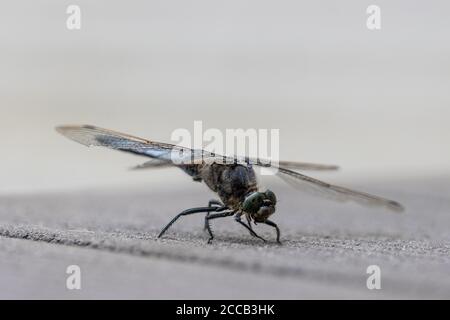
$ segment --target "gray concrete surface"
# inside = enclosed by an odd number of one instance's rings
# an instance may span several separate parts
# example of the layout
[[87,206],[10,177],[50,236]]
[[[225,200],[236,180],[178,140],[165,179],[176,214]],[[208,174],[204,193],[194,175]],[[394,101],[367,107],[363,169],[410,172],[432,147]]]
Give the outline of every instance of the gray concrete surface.
[[[213,196],[204,186],[181,180],[179,185],[161,189],[149,183],[150,188],[96,190],[36,195],[11,195],[0,198],[0,298],[53,298],[76,299],[80,298],[195,299],[205,298],[245,299],[299,299],[320,298],[333,299],[450,298],[450,202],[447,192],[450,182],[448,177],[384,183],[352,183],[361,189],[389,196],[404,203],[408,210],[403,214],[393,214],[382,210],[368,209],[348,203],[340,204],[305,195],[274,181],[267,182],[280,197],[278,210],[274,219],[281,226],[283,246],[271,242],[264,244],[252,238],[231,220],[214,221],[213,228],[217,237],[212,245],[206,244],[207,235],[202,231],[202,216],[187,217],[178,223],[160,241],[155,238],[158,232],[169,219],[184,208],[203,204]],[[72,264],[80,265],[82,272],[82,290],[66,290],[66,267]],[[381,268],[381,290],[367,290],[366,285],[366,267],[374,264]],[[274,237],[272,230],[263,226],[257,226],[260,233],[270,240]]]

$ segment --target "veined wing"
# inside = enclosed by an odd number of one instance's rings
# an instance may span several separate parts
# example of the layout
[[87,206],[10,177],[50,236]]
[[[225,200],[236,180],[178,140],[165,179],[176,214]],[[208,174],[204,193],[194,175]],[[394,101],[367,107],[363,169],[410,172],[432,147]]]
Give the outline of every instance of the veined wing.
[[340,168],[336,165],[321,164],[313,163],[302,162],[286,161],[280,161],[279,160],[278,165],[280,167],[298,170],[311,170],[320,171],[325,170],[323,171],[333,170],[337,170]]
[[247,157],[246,162],[248,163],[257,165],[263,167],[268,167],[277,168],[281,167],[289,169],[301,170],[326,171],[338,170],[339,166],[335,165],[323,164],[305,162],[287,161],[281,160],[275,163],[271,162],[273,161],[258,159],[248,159]]
[[404,210],[403,206],[398,202],[363,192],[353,190],[321,181],[283,167],[279,167],[278,170],[277,175],[281,178],[295,187],[309,193],[316,194],[339,201],[348,201],[350,200],[366,206],[381,206],[397,212],[400,212]]
[[[264,165],[262,161],[247,159],[249,158],[234,158],[212,155],[204,155],[204,162],[214,162],[220,164],[227,164],[220,161],[227,159],[231,161],[231,163],[251,164],[255,164],[259,163],[260,166],[278,168],[278,166],[285,168],[290,168],[298,170],[320,170],[318,171],[327,170],[337,170],[340,168],[334,165],[322,164],[305,162],[283,161],[279,161],[277,167],[273,164]],[[148,161],[134,167],[131,169],[146,169],[159,168],[164,167],[170,165],[170,163],[164,160],[156,159],[152,159]]]
[[152,166],[161,166],[171,164],[187,164],[207,162],[213,162],[221,164],[233,163],[233,161],[240,163],[249,163],[260,166],[277,168],[280,177],[285,178],[290,177],[295,179],[299,186],[308,187],[303,190],[318,190],[320,193],[331,196],[336,200],[352,200],[367,205],[374,205],[383,206],[395,211],[402,211],[403,207],[397,202],[368,194],[329,184],[288,169],[288,167],[295,168],[318,168],[322,170],[327,169],[335,169],[335,166],[289,162],[281,162],[277,165],[269,164],[259,161],[253,161],[247,158],[234,158],[226,157],[202,150],[195,150],[171,144],[157,142],[140,138],[106,129],[88,125],[80,126],[62,126],[55,128],[58,132],[71,139],[87,146],[102,146],[123,151],[158,159]]
[[[246,158],[227,158],[213,154],[205,155],[203,153],[204,161],[223,164],[224,159],[237,161],[238,163],[255,165],[263,167],[269,167],[278,170],[277,175],[281,178],[295,187],[307,192],[320,195],[338,201],[353,201],[368,206],[382,206],[397,212],[405,210],[402,205],[395,201],[366,193],[327,183],[302,174],[288,168],[294,168],[300,170],[337,170],[338,166],[311,163],[284,161],[279,161],[277,164],[264,161]],[[136,168],[156,168],[164,165],[164,163],[158,163],[151,160]]]
[[197,159],[201,159],[204,157],[212,157],[216,155],[202,150],[195,150],[171,144],[152,141],[122,133],[89,125],[82,125],[80,126],[60,126],[56,128],[57,131],[70,139],[87,146],[101,146],[132,153],[149,157],[160,160],[160,166],[164,162],[173,164],[192,163]]
[[173,167],[173,163],[170,161],[159,159],[152,159],[150,160],[145,162],[141,164],[131,167],[132,170],[136,170],[149,169],[158,168]]
[[[176,163],[179,164],[197,164],[205,162],[209,163],[228,164],[238,163],[243,164],[259,164],[268,163],[267,161],[255,160],[243,157],[227,157],[203,150],[196,150],[171,144],[158,142],[153,141],[118,132],[90,125],[72,126],[60,126],[56,128],[58,132],[71,139],[86,146],[101,146],[128,152],[153,158],[153,159],[136,167],[137,169],[160,167]],[[326,165],[310,163],[286,161],[281,161],[277,164],[282,167],[291,168],[299,170],[335,170],[339,167],[332,165]]]

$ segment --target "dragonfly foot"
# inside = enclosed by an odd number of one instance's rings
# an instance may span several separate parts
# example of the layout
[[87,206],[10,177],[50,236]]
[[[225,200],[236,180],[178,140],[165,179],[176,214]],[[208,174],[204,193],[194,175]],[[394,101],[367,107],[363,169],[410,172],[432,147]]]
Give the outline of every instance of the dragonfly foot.
[[214,219],[227,217],[234,214],[234,211],[219,212],[229,209],[226,207],[216,207],[218,208],[214,211],[217,213],[210,214],[208,213],[205,217],[205,227],[208,232],[210,236],[209,240],[208,238],[208,243],[211,243],[212,239],[213,241],[214,236],[210,226],[209,220]]
[[276,223],[274,223],[274,222],[267,219],[264,223],[270,226],[271,226],[276,229],[276,242],[281,245],[280,236],[280,231]]

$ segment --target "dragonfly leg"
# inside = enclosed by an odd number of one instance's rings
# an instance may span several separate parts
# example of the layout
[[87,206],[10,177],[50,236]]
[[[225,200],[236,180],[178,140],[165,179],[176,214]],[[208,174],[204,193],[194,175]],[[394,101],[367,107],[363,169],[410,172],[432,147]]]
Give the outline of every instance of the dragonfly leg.
[[208,202],[208,206],[211,207],[214,205],[222,207],[223,206],[222,202],[218,200],[213,199]]
[[243,226],[249,231],[251,235],[264,241],[265,243],[266,241],[266,240],[260,236],[254,231],[253,232],[252,228],[247,225],[241,220],[240,216],[236,215],[235,217],[235,221],[236,221]]
[[[210,238],[208,239],[208,243],[212,243],[211,242],[214,238],[209,222],[209,220],[218,218],[227,217],[232,215],[236,212],[232,211],[227,211],[229,212],[215,213],[205,216],[205,226],[209,234]],[[223,207],[219,209],[221,209],[225,210],[229,208],[225,207]]]
[[276,240],[278,244],[281,244],[280,239],[280,231],[277,225],[277,224],[270,220],[266,219],[264,223],[275,228],[276,230],[277,237]]
[[250,229],[253,230],[251,223],[251,220],[249,215],[246,215],[247,224]]
[[[208,202],[208,207],[217,207],[217,209],[222,208],[227,208],[218,200],[213,199]],[[210,211],[208,211],[205,216],[205,221],[204,230],[207,230],[209,226],[208,227],[209,222],[208,222],[207,218],[210,214]],[[224,210],[219,210],[222,211]]]
[[182,216],[189,215],[197,213],[201,213],[206,212],[215,211],[218,209],[214,207],[196,207],[198,208],[193,208],[185,210],[173,218],[163,229],[158,236],[159,239],[172,225],[174,223]]

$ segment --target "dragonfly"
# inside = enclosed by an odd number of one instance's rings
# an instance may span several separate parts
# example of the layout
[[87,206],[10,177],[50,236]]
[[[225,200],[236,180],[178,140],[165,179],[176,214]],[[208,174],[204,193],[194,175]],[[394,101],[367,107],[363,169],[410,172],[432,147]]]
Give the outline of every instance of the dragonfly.
[[259,189],[254,167],[263,167],[276,170],[274,174],[303,191],[321,195],[339,201],[352,201],[367,206],[377,206],[386,208],[392,211],[399,212],[404,210],[403,206],[396,201],[324,182],[298,172],[304,170],[337,170],[339,166],[304,162],[286,161],[279,161],[275,163],[265,160],[246,157],[233,157],[221,155],[201,149],[194,149],[172,144],[153,141],[114,131],[90,125],[66,125],[56,127],[57,131],[68,138],[86,146],[100,146],[147,157],[148,161],[132,168],[137,170],[166,167],[178,167],[198,182],[204,182],[211,190],[217,194],[220,200],[210,200],[207,206],[196,207],[185,210],[175,216],[159,233],[158,238],[162,237],[171,226],[181,217],[199,213],[205,213],[204,228],[209,234],[208,244],[215,238],[209,223],[213,220],[232,216],[236,222],[243,226],[252,236],[265,241],[265,239],[257,234],[252,225],[264,224],[274,228],[276,232],[276,242],[280,243],[280,230],[277,224],[270,219],[276,211],[277,198],[274,192],[268,189],[263,191]]

